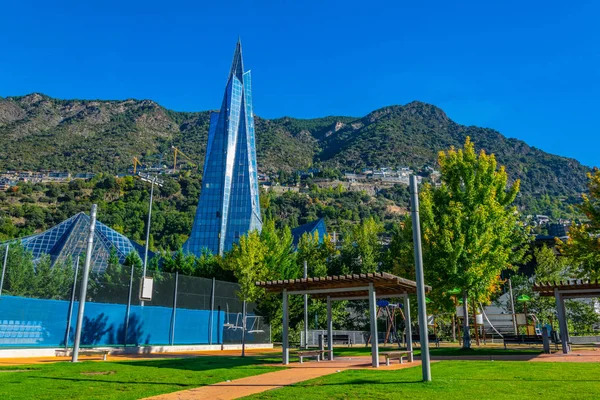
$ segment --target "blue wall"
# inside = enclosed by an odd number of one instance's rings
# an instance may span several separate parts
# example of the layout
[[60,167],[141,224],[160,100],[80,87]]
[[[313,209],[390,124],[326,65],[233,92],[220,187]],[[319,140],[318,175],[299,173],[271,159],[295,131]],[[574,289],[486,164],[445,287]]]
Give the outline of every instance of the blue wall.
[[[52,300],[5,296],[0,298],[0,347],[53,347],[64,346],[69,301]],[[123,345],[126,305],[86,302],[82,332],[82,345]],[[152,306],[132,306],[130,313],[127,344],[169,345],[172,308]],[[209,338],[208,330],[210,310],[178,309],[176,315],[174,337],[174,344],[208,344]],[[212,326],[212,344],[222,344],[223,332],[224,312],[214,311]],[[72,316],[69,344],[72,344],[79,303],[75,301]]]

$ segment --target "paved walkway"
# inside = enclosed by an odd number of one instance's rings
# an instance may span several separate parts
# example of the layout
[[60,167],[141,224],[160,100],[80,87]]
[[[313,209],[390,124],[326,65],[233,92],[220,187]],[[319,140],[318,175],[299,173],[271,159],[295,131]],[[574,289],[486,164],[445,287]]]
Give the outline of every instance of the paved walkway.
[[[222,382],[193,389],[170,393],[151,397],[145,400],[193,400],[206,399],[225,400],[236,399],[265,391],[290,385],[312,379],[350,369],[364,369],[371,368],[371,357],[356,357],[344,358],[340,357],[332,362],[325,361],[321,362],[310,361],[302,364],[296,363],[290,364],[288,369],[237,379],[230,382]],[[418,362],[400,364],[396,362],[388,367],[384,365],[379,369],[389,370],[413,367],[421,364]]]

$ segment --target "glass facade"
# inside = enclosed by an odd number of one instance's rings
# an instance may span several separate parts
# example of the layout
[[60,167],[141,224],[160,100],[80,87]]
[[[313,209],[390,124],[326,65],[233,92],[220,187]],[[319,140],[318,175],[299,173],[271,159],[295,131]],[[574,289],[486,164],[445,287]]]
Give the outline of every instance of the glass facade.
[[238,42],[228,79],[220,111],[211,114],[201,193],[191,234],[184,246],[185,251],[198,255],[207,250],[215,254],[221,254],[229,249],[243,235],[252,230],[261,230],[262,224],[259,200],[254,123],[251,93],[251,71],[244,72],[242,58],[241,43]]
[[[66,260],[69,256],[73,260],[86,253],[90,221],[90,217],[84,213],[79,213],[44,232],[19,239],[24,247],[33,253],[34,260],[38,260],[42,255],[47,254],[51,256],[53,263]],[[114,247],[120,263],[124,263],[126,256],[133,251],[141,252],[142,247],[132,242],[126,237],[103,224],[97,220],[95,230],[91,264],[91,272],[101,272],[106,269],[111,249]]]

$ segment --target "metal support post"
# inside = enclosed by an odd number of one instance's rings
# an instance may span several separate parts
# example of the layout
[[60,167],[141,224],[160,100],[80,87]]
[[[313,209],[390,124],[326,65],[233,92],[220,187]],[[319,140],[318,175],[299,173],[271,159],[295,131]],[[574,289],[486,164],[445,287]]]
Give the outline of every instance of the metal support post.
[[87,293],[87,289],[89,277],[90,266],[92,254],[96,219],[97,205],[93,204],[91,208],[89,232],[88,237],[85,262],[83,271],[81,288],[80,290],[78,314],[75,334],[72,358],[72,362],[77,362],[78,358],[81,336],[81,332],[83,321],[84,312]]
[[332,314],[332,310],[331,297],[327,295],[327,339],[329,355],[329,360],[332,361],[333,359],[333,331]]
[[[151,182],[151,188],[149,204],[149,208],[146,231],[146,237],[144,255],[143,265],[142,282],[144,282],[143,278],[147,277],[146,276],[147,268],[147,263],[149,247],[149,241],[150,233],[151,219],[153,200],[153,195],[154,185],[156,182],[157,177],[155,176]],[[140,301],[140,306],[144,307],[144,301]]]
[[377,324],[376,301],[376,294],[373,283],[369,283],[369,303],[370,325],[371,335],[372,357],[372,365],[375,369],[379,367],[378,340]]
[[413,230],[414,260],[415,258],[417,293],[418,315],[420,334],[420,341],[423,381],[431,381],[430,360],[428,336],[428,329],[424,278],[421,239],[418,192],[417,177],[412,175],[410,179],[412,226]]
[[170,345],[174,345],[175,330],[176,320],[177,298],[178,286],[178,272],[176,272],[175,277],[174,295],[173,300],[173,305],[171,322],[170,339]]
[[469,324],[468,305],[468,296],[466,290],[463,293],[463,348],[471,348],[471,341]]
[[69,305],[67,317],[67,323],[64,342],[65,344],[65,349],[68,349],[69,337],[71,326],[71,322],[76,290],[77,281],[79,265],[79,257],[77,257],[76,264],[74,274],[74,281],[72,286],[71,299]]
[[151,219],[153,200],[153,195],[154,185],[156,180],[156,176],[151,182],[151,188],[149,204],[149,208],[146,233],[145,250],[144,254],[143,271],[143,277],[146,277],[147,265],[148,252],[149,246],[149,241],[150,231]]
[[243,301],[242,320],[242,357],[246,356],[245,355],[245,351],[247,323],[247,304],[246,300]]
[[134,274],[134,265],[132,265],[131,268],[129,287],[128,294],[128,301],[126,309],[124,329],[124,347],[127,346],[128,331],[129,325],[130,315],[132,296],[132,290]]
[[412,331],[411,322],[410,301],[408,295],[405,295],[404,300],[405,327],[406,337],[406,346],[409,353],[408,358],[409,358],[409,362],[413,362],[414,358],[413,354]]
[[215,279],[213,276],[212,281],[211,298],[211,302],[209,320],[209,329],[208,333],[209,341],[209,345],[212,345],[213,323],[214,306],[215,292]]
[[217,311],[217,343],[220,343],[221,341],[220,334],[221,320],[220,322],[221,314],[221,308],[222,307],[218,306]]
[[7,263],[8,256],[9,250],[9,244],[7,244],[5,250],[4,258],[3,263],[2,271],[0,279],[0,295],[1,297],[3,287],[5,274]]
[[[308,346],[308,323],[309,325],[308,318],[308,295],[304,293],[304,347],[307,348]],[[308,271],[307,262],[308,261],[304,260],[304,279],[307,279],[307,275]]]
[[511,279],[508,280],[509,286],[509,293],[511,305],[512,321],[513,322],[514,334],[517,335],[518,333],[517,323],[516,318],[513,293]]
[[558,290],[559,289],[555,289],[554,294],[555,292],[556,306],[557,314],[559,322],[560,334],[561,342],[562,346],[562,350],[564,354],[568,354],[570,350],[568,342],[568,327],[565,310],[564,304],[564,300]]
[[287,289],[283,289],[283,306],[282,304],[283,312],[282,342],[282,362],[285,366],[289,364],[289,337],[288,339],[289,331],[289,321],[288,298]]

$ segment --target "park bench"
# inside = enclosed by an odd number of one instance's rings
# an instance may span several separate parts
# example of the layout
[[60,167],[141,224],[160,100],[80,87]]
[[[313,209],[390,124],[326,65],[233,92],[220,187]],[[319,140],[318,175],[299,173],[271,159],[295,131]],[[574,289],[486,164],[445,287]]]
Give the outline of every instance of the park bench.
[[543,345],[543,340],[542,336],[532,335],[504,335],[503,339],[504,343],[504,348],[506,349],[508,344],[514,343],[515,344],[538,344]]
[[[440,348],[440,342],[438,337],[434,334],[428,334],[427,339],[428,337],[428,342],[433,343],[435,343],[436,348]],[[420,335],[416,334],[412,334],[414,335],[411,335],[412,341],[414,343],[419,343],[420,346]]]
[[386,366],[390,366],[390,360],[393,359],[398,359],[400,360],[400,364],[403,364],[403,358],[408,356],[412,354],[412,351],[393,351],[389,352],[383,352],[379,354],[383,356],[384,356],[386,360]]
[[[79,352],[80,355],[102,355],[103,359],[103,361],[107,361],[107,355],[109,354],[109,350],[89,349],[80,349]],[[55,354],[57,357],[60,356],[72,356],[72,350],[61,349],[57,349],[56,351],[55,349]]]
[[324,361],[324,354],[326,353],[330,353],[329,356],[330,361],[332,359],[331,354],[329,350],[322,350],[316,349],[314,350],[309,350],[299,351],[295,354],[299,357],[300,363],[303,363],[303,358],[308,358],[308,357],[317,359],[317,362],[319,362],[323,359]]
[[[350,339],[350,335],[346,334],[335,334],[333,335],[332,336],[332,341],[334,345],[337,341],[337,343],[346,344],[350,347],[352,347],[352,340]],[[328,339],[328,335],[323,335],[323,339],[324,343],[326,343]]]

